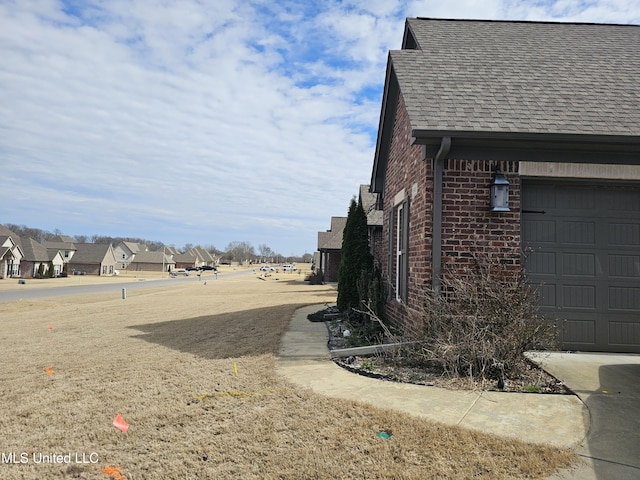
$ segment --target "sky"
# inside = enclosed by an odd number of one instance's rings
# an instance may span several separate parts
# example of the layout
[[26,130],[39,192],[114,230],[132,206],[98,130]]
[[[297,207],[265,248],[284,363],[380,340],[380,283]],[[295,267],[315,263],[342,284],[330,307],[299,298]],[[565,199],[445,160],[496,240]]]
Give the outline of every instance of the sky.
[[141,238],[182,248],[186,244],[213,246],[223,251],[231,241],[263,245],[284,256],[311,253],[317,249],[317,232],[329,230],[331,216],[345,216],[360,184],[370,183],[388,50],[400,49],[406,17],[527,20],[640,24],[640,0],[351,0],[274,0],[0,0],[0,224],[10,223],[70,235],[95,235]]

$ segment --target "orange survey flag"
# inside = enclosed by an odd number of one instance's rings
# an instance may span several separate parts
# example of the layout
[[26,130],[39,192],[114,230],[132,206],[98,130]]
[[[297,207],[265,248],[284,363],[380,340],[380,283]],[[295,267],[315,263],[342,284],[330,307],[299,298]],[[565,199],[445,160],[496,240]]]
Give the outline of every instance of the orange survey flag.
[[103,475],[109,476],[115,479],[116,480],[126,480],[126,476],[125,478],[120,471],[119,467],[106,466],[103,470]]
[[113,425],[117,428],[121,430],[122,432],[126,432],[129,428],[129,424],[121,417],[119,413],[118,413],[115,418],[113,422]]
[[51,367],[45,367],[45,372],[46,372],[48,376],[53,376],[53,371]]

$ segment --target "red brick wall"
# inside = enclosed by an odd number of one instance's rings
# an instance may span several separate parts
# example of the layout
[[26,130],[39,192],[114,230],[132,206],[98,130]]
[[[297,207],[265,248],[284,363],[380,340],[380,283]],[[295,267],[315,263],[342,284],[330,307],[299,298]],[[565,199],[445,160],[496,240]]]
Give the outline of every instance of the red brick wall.
[[[475,253],[482,255],[497,255],[501,262],[514,265],[514,270],[520,263],[520,181],[517,171],[519,162],[495,162],[447,160],[443,177],[443,221],[442,244],[443,263],[462,274],[471,262],[471,255]],[[496,164],[510,183],[509,207],[511,212],[491,212],[489,205],[489,187],[493,177]]]
[[[443,211],[442,260],[443,266],[463,274],[472,261],[471,253],[498,254],[505,262],[513,264],[515,269],[519,265],[520,229],[520,182],[517,171],[519,162],[499,162],[500,170],[510,182],[510,212],[492,213],[489,207],[489,188],[496,162],[446,160],[443,178]],[[404,323],[408,314],[421,312],[425,293],[432,288],[432,243],[433,159],[424,159],[424,148],[419,145],[411,145],[410,125],[402,96],[398,104],[386,173],[383,199],[384,223],[381,247],[376,255],[391,290],[395,284],[395,271],[388,268],[389,254],[389,218],[394,212],[394,197],[404,189],[409,200],[408,305],[409,312],[395,300],[395,292],[391,292],[386,308],[386,317],[394,322]]]
[[338,275],[339,267],[341,260],[341,251],[330,251],[326,253],[326,262],[323,266],[324,270],[324,282],[338,282]]
[[421,303],[421,292],[430,285],[431,267],[430,263],[432,212],[431,202],[433,178],[431,162],[424,160],[424,147],[419,145],[411,145],[411,131],[405,106],[401,97],[397,109],[385,179],[384,196],[383,200],[384,220],[382,243],[383,254],[379,260],[382,267],[383,274],[387,276],[390,299],[387,303],[386,318],[402,324],[406,312],[395,299],[395,270],[389,271],[388,265],[389,255],[389,218],[394,212],[394,197],[404,189],[409,201],[409,273],[408,288],[409,298],[408,303],[412,308]]

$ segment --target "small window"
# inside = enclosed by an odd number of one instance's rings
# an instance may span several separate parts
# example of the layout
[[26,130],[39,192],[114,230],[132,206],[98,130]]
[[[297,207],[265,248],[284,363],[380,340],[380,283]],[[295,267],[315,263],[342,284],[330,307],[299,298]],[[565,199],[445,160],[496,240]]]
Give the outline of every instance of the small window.
[[396,252],[395,256],[396,268],[396,300],[406,302],[407,298],[407,288],[408,272],[407,257],[408,235],[408,213],[407,202],[404,202],[396,208]]
[[395,300],[406,303],[408,298],[408,242],[409,220],[409,205],[406,198],[393,209],[389,219],[389,270],[388,272],[390,281],[393,282],[395,293]]

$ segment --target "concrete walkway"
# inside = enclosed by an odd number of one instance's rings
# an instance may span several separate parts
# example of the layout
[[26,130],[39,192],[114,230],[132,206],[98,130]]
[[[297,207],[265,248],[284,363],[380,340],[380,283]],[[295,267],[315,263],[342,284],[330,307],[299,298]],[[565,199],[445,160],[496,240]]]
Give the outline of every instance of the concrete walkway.
[[453,391],[434,387],[405,384],[369,378],[349,372],[338,366],[331,360],[327,346],[328,334],[326,326],[321,322],[309,322],[307,315],[322,309],[322,304],[299,309],[293,317],[289,330],[283,338],[277,366],[278,372],[292,382],[327,396],[359,401],[382,408],[399,410],[409,414],[450,425],[454,425],[535,443],[541,443],[573,448],[582,444],[586,437],[589,419],[587,410],[579,399],[572,395],[547,395],[491,392]]

